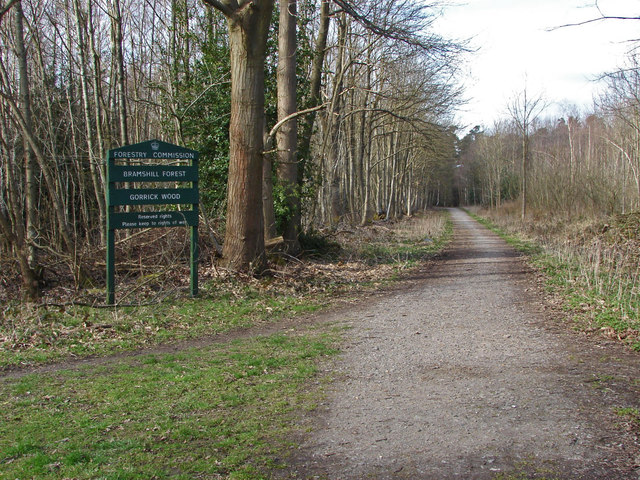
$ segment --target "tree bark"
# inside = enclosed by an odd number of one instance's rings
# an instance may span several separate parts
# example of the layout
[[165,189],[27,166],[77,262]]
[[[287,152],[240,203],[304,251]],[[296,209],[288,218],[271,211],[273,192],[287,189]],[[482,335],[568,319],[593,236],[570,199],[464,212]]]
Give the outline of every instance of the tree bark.
[[229,137],[230,141],[230,158],[227,201],[227,217],[223,256],[225,265],[232,270],[245,271],[259,271],[265,265],[265,252],[262,205],[262,171],[264,111],[264,72],[267,37],[275,0],[232,1],[204,0],[210,5],[221,11],[227,18],[231,56],[231,112]]
[[129,137],[127,121],[126,92],[126,81],[124,65],[122,22],[121,10],[119,0],[112,0],[110,15],[111,17],[111,30],[112,54],[116,76],[117,101],[117,109],[120,139],[119,139],[121,146],[129,144]]
[[[276,222],[274,208],[273,185],[273,169],[272,154],[270,152],[263,154],[262,189],[262,202],[264,222],[264,237],[266,242],[277,236]],[[264,139],[268,137],[268,133],[266,127],[263,135]],[[265,145],[267,144],[267,140],[264,141]]]
[[[284,191],[284,197],[287,214],[283,227],[283,235],[286,251],[294,256],[300,252],[300,246],[298,238],[301,227],[301,200],[298,189],[297,137],[297,119],[293,118],[281,126],[276,135],[277,151],[277,169],[279,182]],[[279,30],[278,37],[277,99],[278,121],[282,120],[297,111],[296,80],[296,53],[297,41],[296,37],[297,7],[297,0],[280,0]]]
[[528,181],[527,183],[529,156],[529,145],[528,126],[527,129],[523,130],[522,141],[522,179],[521,196],[522,194],[521,203],[521,220],[523,223],[526,219],[527,209],[527,193]]
[[[31,145],[25,135],[23,135],[25,186],[25,198],[26,246],[28,263],[31,270],[37,269],[37,252],[33,243],[38,235],[36,230],[38,217],[37,204],[36,163]],[[18,62],[19,78],[19,103],[26,129],[33,133],[33,126],[31,110],[31,100],[28,69],[27,54],[24,38],[24,15],[21,1],[17,1],[14,8],[15,26],[15,49]]]
[[0,145],[6,148],[0,148],[0,154],[6,155],[7,161],[3,172],[4,179],[2,187],[5,198],[5,205],[7,209],[7,215],[0,206],[0,237],[15,256],[18,262],[25,300],[35,301],[40,295],[38,273],[32,269],[29,263],[29,251],[25,242],[26,238],[24,212],[17,190],[20,182],[16,180],[15,167],[17,163],[15,158],[9,160],[8,153],[9,149],[5,139],[9,137],[5,128],[5,122],[1,122],[0,127]]
[[[317,38],[315,43],[309,94],[306,104],[307,108],[315,107],[321,104],[320,93],[322,78],[322,70],[324,63],[327,46],[327,41],[329,28],[330,14],[329,6],[330,0],[322,0],[320,16],[320,24]],[[316,115],[315,110],[307,116],[304,123],[302,137],[300,140],[299,157],[300,158],[298,180],[300,186],[304,180],[304,176],[306,171],[306,165],[310,157],[310,148]]]
[[327,136],[325,140],[329,142],[327,158],[330,177],[329,197],[330,213],[329,223],[333,226],[337,225],[343,216],[343,206],[340,189],[341,179],[339,164],[339,139],[341,116],[342,102],[341,95],[343,87],[345,55],[346,51],[347,27],[346,15],[343,13],[340,19],[338,38],[338,52],[336,64],[336,71],[333,86],[333,95],[330,108],[327,113]]
[[18,261],[23,287],[24,294],[27,300],[34,301],[39,297],[39,290],[38,286],[39,282],[38,277],[29,264],[29,257],[28,247],[21,238],[15,235],[7,217],[0,210],[0,232],[8,241],[12,246],[15,255]]
[[[104,157],[105,142],[104,141],[102,112],[101,103],[102,103],[101,92],[102,92],[100,79],[101,65],[101,57],[96,49],[95,34],[95,30],[92,6],[91,0],[88,4],[88,17],[87,19],[89,31],[89,48],[91,52],[93,69],[94,73],[92,80],[94,108],[95,112],[97,153],[96,156],[101,162]],[[104,190],[105,182],[104,169],[101,167],[97,169],[100,182]]]

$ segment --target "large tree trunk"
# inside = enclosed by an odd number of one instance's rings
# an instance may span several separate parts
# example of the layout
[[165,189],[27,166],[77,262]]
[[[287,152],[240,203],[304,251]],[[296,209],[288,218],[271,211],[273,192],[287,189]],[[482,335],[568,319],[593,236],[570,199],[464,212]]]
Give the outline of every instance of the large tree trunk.
[[242,271],[260,270],[265,262],[265,254],[262,205],[262,171],[264,111],[264,71],[267,36],[274,4],[274,0],[233,1],[204,0],[224,13],[228,22],[231,57],[231,107],[230,130],[230,159],[228,185],[226,231],[223,252],[224,263],[230,269]]
[[[278,167],[278,178],[281,185],[284,190],[287,215],[283,228],[283,235],[286,250],[294,255],[300,252],[300,246],[298,238],[301,226],[301,199],[298,192],[297,133],[297,122],[295,118],[283,124],[276,134]],[[283,119],[297,111],[296,83],[296,34],[297,0],[280,0],[279,32],[278,37],[279,46],[277,76],[278,100],[278,121]]]

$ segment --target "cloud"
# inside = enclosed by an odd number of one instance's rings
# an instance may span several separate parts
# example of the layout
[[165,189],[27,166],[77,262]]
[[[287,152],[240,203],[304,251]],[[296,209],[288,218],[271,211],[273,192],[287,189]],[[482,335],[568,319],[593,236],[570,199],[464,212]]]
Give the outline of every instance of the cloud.
[[[626,41],[636,37],[639,22],[600,22],[579,27],[571,27],[548,31],[551,27],[593,18],[599,14],[586,0],[571,0],[567,1],[545,0],[534,2],[530,0],[469,0],[465,4],[449,8],[436,25],[443,35],[458,38],[474,37],[472,44],[480,50],[469,57],[470,75],[468,96],[473,98],[463,116],[463,122],[469,124],[483,123],[487,124],[504,115],[507,100],[526,85],[534,93],[544,92],[550,102],[558,101],[589,105],[598,85],[592,80],[600,74],[622,65],[630,46]],[[637,13],[638,0],[601,0],[600,5],[606,12]]]

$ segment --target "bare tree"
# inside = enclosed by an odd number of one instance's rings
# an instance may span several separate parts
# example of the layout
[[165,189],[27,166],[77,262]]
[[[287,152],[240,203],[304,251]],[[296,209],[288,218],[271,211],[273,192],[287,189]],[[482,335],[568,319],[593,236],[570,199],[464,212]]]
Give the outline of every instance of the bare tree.
[[[127,103],[126,86],[125,63],[123,49],[123,25],[122,12],[120,4],[120,0],[110,0],[111,37],[112,57],[113,66],[111,70],[115,73],[117,97],[117,114],[119,129],[119,139],[120,145],[125,145],[129,143],[129,131],[127,117]],[[116,98],[114,94],[114,103]]]
[[607,137],[607,141],[619,151],[627,163],[636,186],[639,199],[640,197],[640,59],[635,55],[631,55],[629,59],[630,64],[625,68],[606,74],[604,78],[608,86],[607,92],[599,101],[601,109],[614,120],[616,127],[612,129]]
[[539,116],[546,106],[543,98],[541,94],[530,97],[526,84],[524,89],[514,97],[508,106],[508,110],[511,117],[520,132],[522,150],[521,159],[522,163],[521,168],[521,220],[524,222],[526,218],[527,208],[527,192],[528,174],[530,158],[530,136],[532,124]]
[[[91,120],[92,116],[89,91],[89,74],[85,36],[87,32],[86,25],[87,22],[86,13],[82,11],[80,4],[80,0],[73,0],[73,9],[75,17],[75,22],[81,71],[80,76],[81,92],[84,118],[86,135],[86,140],[93,190],[98,208],[100,225],[104,225],[106,221],[106,208],[104,196],[104,183],[101,181],[98,164],[101,157],[99,156],[100,152],[96,145]],[[105,229],[101,229],[101,239],[103,244],[106,242]]]
[[[311,75],[309,81],[310,85],[308,95],[305,101],[307,108],[314,108],[321,104],[321,95],[322,73],[327,51],[327,40],[329,32],[330,16],[330,0],[321,0],[319,25],[314,47],[312,67]],[[299,155],[299,185],[303,181],[304,177],[306,163],[309,159],[310,154],[311,140],[317,111],[314,110],[307,115],[304,122],[302,137],[300,140]]]

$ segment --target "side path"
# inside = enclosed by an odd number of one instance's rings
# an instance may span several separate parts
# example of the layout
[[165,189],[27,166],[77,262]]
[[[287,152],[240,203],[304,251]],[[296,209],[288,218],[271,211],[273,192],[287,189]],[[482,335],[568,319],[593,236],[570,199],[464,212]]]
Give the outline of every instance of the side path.
[[329,373],[337,378],[313,422],[313,430],[293,456],[286,478],[374,479],[482,479],[487,478],[639,479],[638,443],[612,408],[639,406],[638,357],[614,345],[598,343],[562,328],[553,328],[546,318],[532,275],[510,246],[459,210],[452,210],[456,236],[449,252],[414,288],[378,299],[368,306],[356,308],[344,321],[349,328],[346,350]]

